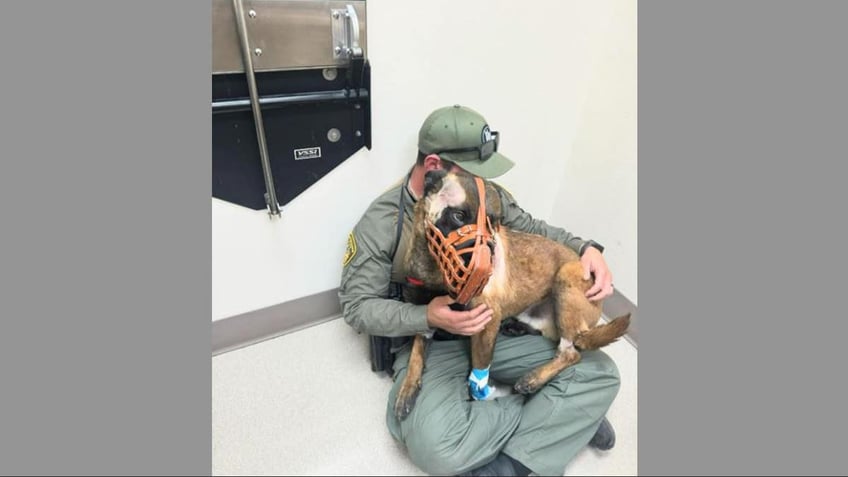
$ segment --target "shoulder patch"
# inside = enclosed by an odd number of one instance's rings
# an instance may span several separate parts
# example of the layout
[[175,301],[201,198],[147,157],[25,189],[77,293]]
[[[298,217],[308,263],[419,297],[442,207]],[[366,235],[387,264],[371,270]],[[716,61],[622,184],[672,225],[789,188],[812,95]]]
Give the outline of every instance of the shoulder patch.
[[353,232],[351,232],[348,237],[346,250],[343,259],[343,267],[348,265],[355,255],[356,255],[357,251],[356,241]]

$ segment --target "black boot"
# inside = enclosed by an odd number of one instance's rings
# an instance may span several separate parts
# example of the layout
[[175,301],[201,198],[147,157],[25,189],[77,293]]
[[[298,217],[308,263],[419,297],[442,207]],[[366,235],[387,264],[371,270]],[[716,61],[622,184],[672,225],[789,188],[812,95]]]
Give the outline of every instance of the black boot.
[[615,444],[615,432],[608,420],[604,418],[595,434],[589,443],[589,446],[604,451],[612,449]]

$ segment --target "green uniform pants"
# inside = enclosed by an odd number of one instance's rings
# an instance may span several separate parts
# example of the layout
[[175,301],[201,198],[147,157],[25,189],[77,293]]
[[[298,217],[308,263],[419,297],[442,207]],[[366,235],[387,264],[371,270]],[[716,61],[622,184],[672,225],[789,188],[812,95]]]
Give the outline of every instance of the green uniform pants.
[[[436,475],[455,475],[488,463],[501,451],[522,463],[537,474],[561,476],[568,462],[590,441],[617,394],[620,384],[618,369],[612,360],[600,350],[583,352],[581,361],[563,371],[533,396],[513,394],[488,401],[470,401],[467,380],[470,369],[469,340],[431,341],[422,378],[422,388],[411,414],[401,423],[394,417],[393,408],[398,390],[406,373],[410,347],[399,351],[394,365],[395,381],[389,396],[387,411],[387,426],[394,438],[405,445],[412,461],[425,472]],[[497,382],[511,385],[527,372],[551,359],[556,354],[556,343],[536,335],[512,337],[501,334],[498,338],[489,376]]]

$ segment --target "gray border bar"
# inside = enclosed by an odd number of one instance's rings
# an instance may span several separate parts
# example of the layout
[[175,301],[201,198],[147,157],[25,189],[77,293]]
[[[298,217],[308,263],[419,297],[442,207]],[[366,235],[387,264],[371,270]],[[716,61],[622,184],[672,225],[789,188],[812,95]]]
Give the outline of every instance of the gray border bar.
[[209,102],[211,97],[210,2],[57,2],[4,3],[0,21],[0,55],[5,65],[1,81],[0,176],[0,387],[0,472],[11,475],[211,475],[211,361],[209,355],[211,304],[211,136]]
[[845,361],[844,277],[848,259],[845,252],[846,156],[848,64],[846,60],[848,1],[711,1],[641,0],[638,5],[639,163],[640,350],[639,357],[639,475],[846,475],[844,431],[848,425]]

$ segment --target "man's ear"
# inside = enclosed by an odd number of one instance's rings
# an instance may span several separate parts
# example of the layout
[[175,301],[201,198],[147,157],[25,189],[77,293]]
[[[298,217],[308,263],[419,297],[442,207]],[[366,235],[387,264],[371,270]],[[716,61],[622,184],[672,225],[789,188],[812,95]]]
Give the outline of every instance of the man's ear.
[[426,196],[440,188],[443,178],[446,176],[448,172],[442,169],[434,169],[426,172],[424,178],[424,195]]
[[425,157],[424,162],[424,167],[425,171],[429,171],[441,169],[444,167],[440,158],[437,154],[430,154]]

